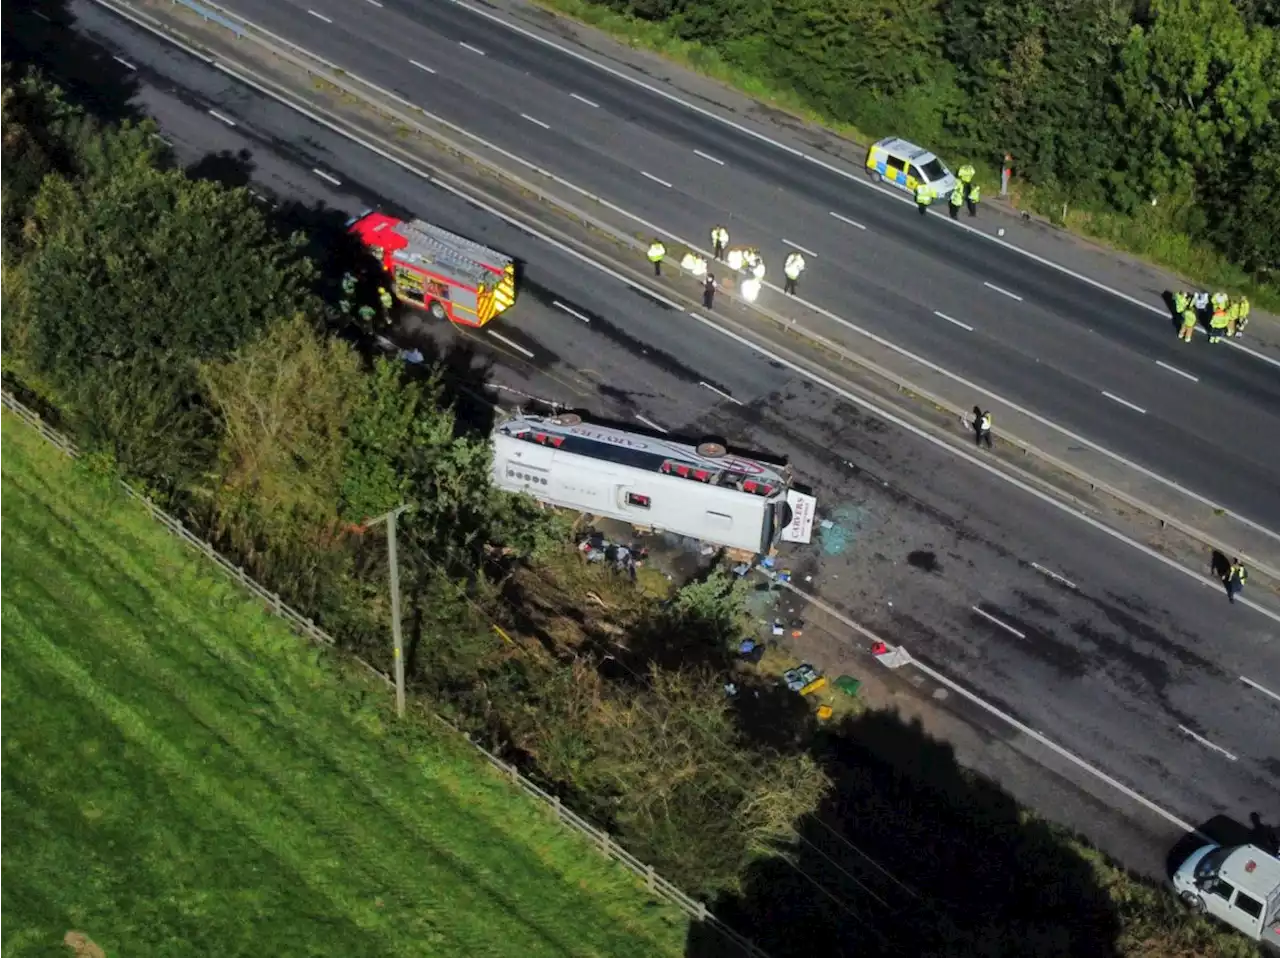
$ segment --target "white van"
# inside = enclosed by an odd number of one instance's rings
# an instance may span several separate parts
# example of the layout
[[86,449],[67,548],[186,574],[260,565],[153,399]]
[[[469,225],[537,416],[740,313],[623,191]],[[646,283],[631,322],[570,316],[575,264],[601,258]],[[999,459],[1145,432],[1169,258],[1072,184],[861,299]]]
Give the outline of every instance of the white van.
[[919,182],[924,182],[932,186],[938,199],[946,199],[957,185],[957,180],[948,168],[932,153],[903,139],[890,137],[880,140],[870,147],[866,160],[866,168],[870,175],[879,177],[882,181],[913,195]]
[[1243,933],[1252,939],[1280,948],[1280,860],[1254,845],[1227,847],[1209,844],[1193,852],[1182,864],[1173,876],[1173,884],[1181,900],[1195,910],[1209,914]]

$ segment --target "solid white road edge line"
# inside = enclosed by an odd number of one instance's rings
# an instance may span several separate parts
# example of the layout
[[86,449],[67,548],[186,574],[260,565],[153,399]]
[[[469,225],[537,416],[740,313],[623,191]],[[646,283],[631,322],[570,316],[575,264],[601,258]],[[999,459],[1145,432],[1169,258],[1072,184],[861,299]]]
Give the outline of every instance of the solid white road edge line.
[[[877,182],[823,160],[676,95],[523,27],[503,17],[472,5],[464,0],[449,0],[455,5],[599,70],[715,121],[791,155],[801,158],[845,179],[875,191],[892,200],[914,206],[914,199],[902,195],[899,191],[886,188]],[[1161,316],[1167,316],[1167,309],[1145,301],[1110,286],[961,221],[953,221],[944,217],[943,221],[1001,247]],[[1227,343],[1258,359],[1280,368],[1280,361],[1228,339]]]
[[[984,395],[1094,451],[1111,459],[1140,474],[1198,502],[1220,515],[1231,518],[1268,537],[1280,541],[1280,534],[1183,486],[1178,483],[1120,455],[1008,399],[855,324],[822,307],[796,296],[794,300],[825,317],[962,385],[971,390]],[[224,5],[218,5],[241,22],[277,42],[335,71],[343,72],[352,79],[388,98],[407,107],[441,126],[472,140],[528,169],[644,226],[654,233],[668,236],[699,252],[706,252],[686,240],[534,163],[426,110],[405,98],[335,64],[231,11]],[[1086,277],[1075,274],[1046,260],[988,236],[962,223],[957,223],[961,227],[1064,272],[1090,284],[1164,315],[1166,311],[1104,286]],[[164,33],[159,33],[164,37],[198,58],[221,68],[216,61]],[[459,0],[449,0],[494,22],[506,24],[501,18],[473,8]],[[547,41],[510,24],[506,26],[558,49],[558,44]],[[861,225],[832,211],[833,217],[863,229]],[[94,0],[100,4],[119,13],[119,9],[108,0]],[[594,62],[565,48],[566,53],[585,62]],[[800,151],[778,144],[782,148],[798,156],[804,156]],[[136,21],[147,29],[156,32],[144,21]],[[665,92],[653,88],[654,93],[670,98]],[[766,283],[769,288],[780,293],[780,288]],[[914,207],[914,200],[901,198],[905,202]],[[612,69],[598,65],[606,72],[615,73]],[[864,182],[858,178],[850,177],[855,182]],[[1228,345],[1237,345],[1231,340],[1227,340]],[[293,109],[303,109],[292,103]]]
[[533,358],[535,353],[497,332],[493,330],[487,330],[488,334],[499,341],[516,350],[529,358]]
[[[476,197],[445,182],[358,135],[342,129],[337,124],[235,72],[107,0],[93,0],[158,37],[178,47],[276,101],[405,170],[519,228],[598,271],[634,286],[620,273]],[[1141,794],[924,663],[913,659],[915,668],[1170,823],[1184,831],[1209,839],[1184,821]],[[1219,583],[1203,580],[1199,575],[1160,554],[1014,478],[1006,476],[987,463],[950,446],[884,410],[883,417],[1007,481],[1017,487],[1188,576],[1218,589]],[[709,328],[777,361],[863,408],[878,411],[873,405],[784,359],[757,347],[732,331],[722,329],[691,309],[689,315]],[[803,593],[791,583],[781,584],[872,641],[881,641],[877,635],[818,598]],[[1238,601],[1280,623],[1280,617],[1242,598]]]
[[1078,591],[1076,584],[1050,569],[1037,563],[1031,562],[1032,567],[1046,576],[1073,590]]
[[1245,676],[1238,676],[1242,682],[1250,686],[1256,690],[1280,702],[1280,695],[1263,686],[1255,681]]
[[1020,639],[1026,640],[1026,635],[1022,632],[1013,627],[975,605],[970,608],[979,615]]
[[1192,739],[1204,746],[1223,755],[1231,761],[1234,762],[1238,760],[1236,756],[1225,748],[1214,743],[1183,725],[1179,725],[1178,729]]
[[695,154],[704,159],[712,162],[721,166],[725,166],[725,161],[722,160],[699,149],[693,149]]
[[554,300],[552,304],[555,307],[575,317],[585,323],[590,324],[590,319],[586,316],[558,300]]
[[550,130],[550,125],[527,114],[521,112],[521,117],[529,122],[534,124],[546,130]]
[[643,424],[663,433],[668,433],[669,431],[651,420],[640,414],[635,414],[636,419]]
[[329,174],[316,168],[312,168],[312,172],[319,177],[329,182],[335,186],[341,186],[341,181]]
[[1141,414],[1146,414],[1146,410],[1139,406],[1107,391],[1103,390],[1101,395],[1117,403]]
[[313,10],[308,9],[308,13],[312,16],[328,24],[334,23],[331,19]]
[[983,285],[988,288],[1000,294],[1020,302],[1023,301],[1023,297],[1004,289],[989,282],[984,281]]
[[592,108],[599,108],[599,104],[596,103],[576,93],[570,93],[570,97]]
[[702,386],[728,400],[738,405],[743,405],[742,402],[726,392],[704,381],[700,381],[698,385]]
[[1164,362],[1160,360],[1156,360],[1156,364],[1168,371],[1191,380],[1193,382],[1199,382],[1198,377],[1192,374]]
[[861,230],[866,231],[867,227],[860,223],[836,212],[833,211],[828,214],[838,220]]
[[655,176],[654,175],[642,170],[641,175],[669,189],[672,189],[672,184]]
[[934,314],[940,318],[966,330],[972,332],[974,328],[939,311],[934,310]]

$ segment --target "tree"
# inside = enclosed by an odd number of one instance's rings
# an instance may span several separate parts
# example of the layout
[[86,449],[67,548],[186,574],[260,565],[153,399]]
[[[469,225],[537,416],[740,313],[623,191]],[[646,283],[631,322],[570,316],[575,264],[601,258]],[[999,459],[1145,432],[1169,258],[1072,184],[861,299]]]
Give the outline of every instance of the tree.
[[1152,0],[1148,22],[1133,27],[1120,55],[1120,66],[1114,81],[1116,100],[1110,110],[1113,127],[1127,144],[1110,179],[1114,197],[1122,207],[1131,208],[1151,198],[1165,197],[1183,201],[1194,195],[1198,183],[1223,175],[1225,162],[1269,121],[1271,101],[1280,94],[1274,56],[1274,35],[1267,29],[1248,30],[1236,8],[1227,0]]
[[29,289],[32,360],[64,382],[72,382],[86,365],[125,361],[140,353],[174,359],[207,360],[223,356],[258,332],[274,317],[290,314],[309,304],[310,265],[290,245],[275,238],[247,192],[187,179],[180,171],[159,171],[139,161],[101,180],[72,181],[60,176],[48,176],[39,190],[29,231],[35,247],[22,266]]

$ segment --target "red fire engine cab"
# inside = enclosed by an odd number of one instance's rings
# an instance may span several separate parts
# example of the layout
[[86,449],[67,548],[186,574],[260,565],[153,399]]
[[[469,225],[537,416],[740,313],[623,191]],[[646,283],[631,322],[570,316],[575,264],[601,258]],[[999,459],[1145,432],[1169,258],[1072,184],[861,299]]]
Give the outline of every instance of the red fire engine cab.
[[393,294],[403,302],[428,310],[433,317],[473,327],[481,327],[515,303],[515,267],[511,257],[420,220],[403,221],[378,212],[367,212],[351,220],[350,229],[382,264],[391,281]]

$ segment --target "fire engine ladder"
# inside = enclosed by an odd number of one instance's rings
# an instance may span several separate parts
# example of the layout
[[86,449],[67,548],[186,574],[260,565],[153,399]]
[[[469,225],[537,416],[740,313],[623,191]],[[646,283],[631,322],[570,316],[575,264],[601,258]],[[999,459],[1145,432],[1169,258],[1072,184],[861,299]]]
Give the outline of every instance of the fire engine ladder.
[[506,255],[421,220],[416,220],[410,225],[414,235],[411,247],[416,250],[429,253],[438,262],[449,267],[475,287],[483,283],[494,290],[499,312],[511,306],[514,301],[514,261]]

